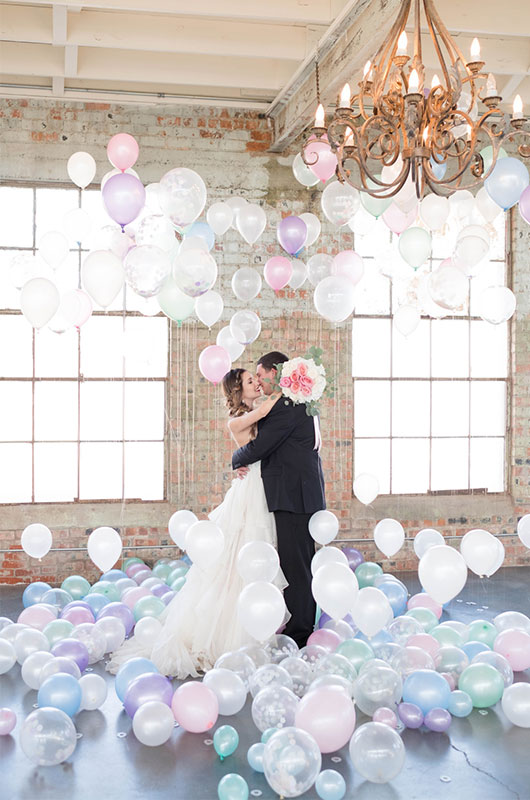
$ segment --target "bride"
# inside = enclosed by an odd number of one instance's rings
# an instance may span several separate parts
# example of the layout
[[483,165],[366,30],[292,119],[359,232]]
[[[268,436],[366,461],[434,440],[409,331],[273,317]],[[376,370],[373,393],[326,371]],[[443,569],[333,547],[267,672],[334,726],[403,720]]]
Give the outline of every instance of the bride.
[[[237,605],[238,597],[244,585],[236,566],[239,549],[248,542],[258,540],[265,541],[276,547],[276,533],[273,513],[268,511],[260,470],[260,463],[251,464],[246,477],[234,479],[222,503],[209,514],[209,519],[220,527],[225,537],[225,547],[220,560],[206,570],[193,565],[187,573],[185,584],[161,615],[162,629],[153,645],[147,646],[138,643],[133,636],[112,654],[106,669],[114,673],[130,658],[141,656],[150,658],[161,673],[182,679],[211,669],[219,656],[253,641],[238,622]],[[268,414],[280,395],[270,395],[254,409],[254,404],[261,395],[256,379],[249,371],[239,368],[230,370],[223,379],[222,386],[229,413],[228,429],[238,448],[246,444],[256,436],[257,422]],[[281,573],[274,583],[282,590],[287,585]]]

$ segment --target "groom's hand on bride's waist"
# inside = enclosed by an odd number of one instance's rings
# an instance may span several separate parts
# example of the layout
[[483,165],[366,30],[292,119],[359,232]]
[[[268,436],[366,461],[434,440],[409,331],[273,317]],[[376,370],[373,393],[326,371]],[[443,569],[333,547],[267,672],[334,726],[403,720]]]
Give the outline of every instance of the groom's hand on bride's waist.
[[249,471],[249,467],[243,466],[245,467],[241,467],[236,470],[237,476],[237,478],[242,479],[247,475]]

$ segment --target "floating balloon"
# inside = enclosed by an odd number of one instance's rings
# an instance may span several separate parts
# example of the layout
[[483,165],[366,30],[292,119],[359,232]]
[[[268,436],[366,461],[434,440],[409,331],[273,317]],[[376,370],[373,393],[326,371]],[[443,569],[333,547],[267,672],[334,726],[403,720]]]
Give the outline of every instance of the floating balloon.
[[200,321],[209,328],[218,321],[223,311],[224,305],[221,295],[214,291],[210,290],[195,299],[195,312]]
[[427,528],[419,531],[415,536],[413,545],[415,553],[420,560],[430,547],[437,546],[441,546],[445,545],[445,541],[443,535],[436,530]]
[[315,175],[312,171],[304,162],[300,153],[297,153],[293,161],[292,167],[293,175],[299,183],[306,187],[312,187],[319,183],[319,177]]
[[222,347],[227,351],[232,362],[236,361],[241,356],[245,349],[245,345],[237,341],[233,336],[231,332],[230,326],[224,326],[219,332],[216,338],[216,344]]
[[481,529],[474,529],[465,534],[460,543],[460,551],[465,561],[468,568],[481,577],[487,575],[495,564],[497,560],[498,555],[496,538],[486,531]]
[[299,259],[294,258],[291,263],[292,270],[291,277],[288,284],[294,290],[301,288],[308,276],[308,272],[306,264]]
[[469,276],[473,274],[473,268],[479,264],[488,254],[490,246],[490,237],[487,231],[481,225],[469,225],[462,229],[458,235],[454,254],[452,260],[465,274]]
[[26,282],[22,289],[20,297],[20,305],[23,315],[34,328],[40,329],[50,321],[58,309],[60,302],[60,297],[56,287],[51,281],[45,278],[37,277]]
[[399,306],[394,313],[393,320],[394,327],[404,336],[409,336],[416,330],[421,320],[420,310],[416,306],[405,304],[406,305]]
[[195,299],[181,291],[171,276],[169,276],[156,296],[160,308],[166,316],[180,324],[193,313],[195,306]]
[[325,278],[331,276],[331,269],[333,261],[333,257],[324,253],[317,253],[310,258],[307,263],[307,270],[309,279],[312,285],[316,286]]
[[[183,228],[191,224],[199,217],[203,210],[206,202],[207,191],[203,179],[194,171],[188,168],[178,167],[166,173],[160,180],[158,195],[162,211],[176,227]],[[214,226],[209,219],[208,224],[215,230]]]
[[367,179],[368,188],[375,189],[383,188],[382,194],[373,195],[363,191],[360,194],[360,200],[365,210],[375,218],[380,217],[392,204],[397,205],[402,212],[407,213],[413,208],[417,206],[417,201],[411,205],[407,204],[404,206],[400,203],[397,194],[394,201],[392,197],[385,196],[384,191],[384,187],[381,187],[374,181]]
[[84,289],[96,304],[106,309],[111,304],[124,285],[125,275],[121,260],[113,252],[102,250],[90,252],[82,264],[81,277]]
[[344,277],[351,281],[354,286],[360,281],[364,273],[363,260],[354,250],[346,250],[338,253],[333,259],[331,267],[331,275]]
[[231,283],[232,289],[236,297],[244,302],[248,302],[256,297],[261,290],[262,284],[261,277],[257,271],[250,267],[242,267],[234,273]]
[[300,217],[294,216],[286,216],[278,223],[277,230],[277,238],[279,243],[287,253],[291,255],[296,254],[303,247],[307,237],[307,227],[305,223]]
[[467,224],[474,208],[474,199],[472,193],[466,189],[456,191],[449,197],[449,201],[451,212],[458,222]]
[[449,310],[455,310],[463,307],[466,301],[469,290],[468,280],[463,272],[455,266],[450,263],[442,262],[440,267],[431,273],[428,279],[428,290],[432,299],[437,305]]
[[359,208],[361,202],[359,192],[353,187],[338,180],[327,185],[322,192],[321,201],[321,206],[324,214],[331,223],[340,227],[346,225],[352,218]]
[[265,229],[267,221],[266,214],[263,208],[256,204],[247,203],[244,207],[242,207],[237,215],[236,222],[236,227],[243,238],[248,244],[254,244],[259,238]]
[[353,483],[353,491],[358,500],[365,505],[371,504],[379,494],[379,483],[376,477],[368,473],[362,473],[357,475]]
[[269,639],[282,624],[285,614],[285,604],[282,593],[276,586],[263,580],[259,580],[245,586],[239,596],[237,604],[238,617],[244,629],[259,642],[264,642]]
[[530,224],[530,187],[526,187],[521,194],[519,200],[519,212],[521,216],[526,222]]
[[305,222],[307,229],[307,235],[303,246],[306,248],[314,244],[320,235],[321,231],[321,222],[315,214],[309,212],[305,212],[298,217]]
[[404,260],[415,269],[419,268],[429,257],[431,253],[432,245],[431,235],[427,231],[422,228],[416,227],[412,227],[404,231],[399,240],[399,251]]
[[261,332],[261,321],[257,314],[248,310],[243,310],[235,313],[232,317],[230,323],[230,332],[235,340],[241,344],[246,345],[256,340]]
[[60,306],[60,311],[67,323],[78,328],[82,326],[91,316],[93,308],[90,296],[84,291],[78,289],[67,292],[61,297]]
[[530,182],[530,178],[527,167],[517,158],[509,157],[498,160],[493,170],[484,183],[486,189],[492,200],[505,210],[509,209],[518,202],[523,192],[528,186]]
[[52,544],[52,534],[48,527],[40,523],[32,523],[23,530],[21,537],[21,545],[23,550],[31,557],[40,559],[48,553]]
[[83,151],[78,151],[70,156],[67,163],[67,171],[70,178],[79,188],[84,189],[91,183],[95,176],[96,172],[96,162],[92,155]]
[[394,233],[400,235],[415,222],[418,211],[417,203],[408,211],[403,211],[396,203],[392,202],[390,206],[382,213],[382,218],[388,228]]
[[477,193],[475,200],[476,209],[487,223],[492,223],[502,211],[501,207],[493,200],[492,200],[485,187],[483,186]]
[[508,287],[500,286],[494,286],[485,289],[478,298],[477,309],[479,315],[485,321],[496,325],[505,322],[512,317],[516,309],[516,298],[514,293]]
[[226,350],[218,345],[211,345],[202,350],[199,356],[199,369],[204,377],[215,385],[220,382],[226,373],[230,371],[231,365],[230,356]]
[[440,231],[446,223],[450,210],[449,200],[445,197],[439,196],[433,193],[423,198],[420,204],[420,217],[429,230],[434,231]]
[[[311,586],[313,595],[319,606],[333,619],[341,620],[350,612],[358,591],[358,583],[355,575],[346,564],[331,561],[321,564],[315,572]],[[336,548],[325,548],[331,550]]]
[[200,520],[189,527],[186,536],[186,550],[192,562],[197,565],[200,569],[206,569],[215,563],[221,555],[225,545],[225,538],[222,531],[219,527],[209,520]]
[[231,207],[227,203],[221,202],[213,203],[207,211],[207,222],[215,233],[217,236],[223,235],[230,227],[233,221],[234,213]]
[[314,304],[318,313],[330,322],[338,323],[343,321],[349,317],[353,312],[355,305],[355,293],[353,284],[349,279],[341,276],[331,276],[321,280],[316,286],[314,294]]
[[173,250],[178,243],[175,234],[174,228],[166,217],[160,214],[153,214],[143,218],[136,232],[135,240],[137,246],[143,246],[148,245],[155,246],[166,252]]
[[243,580],[247,583],[258,581],[272,582],[275,578],[279,569],[279,559],[278,554],[272,545],[264,541],[257,540],[248,542],[241,547],[237,556],[237,570]]
[[342,549],[332,546],[331,547],[325,546],[318,549],[311,561],[311,570],[313,577],[320,567],[329,563],[338,563],[349,567],[347,557]]
[[268,285],[276,292],[285,287],[288,283],[292,275],[292,267],[291,262],[287,258],[280,256],[274,256],[267,261],[264,267],[264,276]]
[[119,558],[122,550],[122,541],[118,532],[113,528],[107,526],[103,526],[93,530],[88,539],[87,546],[88,555],[97,567],[104,572],[112,568]]
[[123,264],[126,282],[136,293],[144,297],[152,297],[159,293],[171,270],[171,264],[168,254],[159,247],[152,245],[141,245],[130,249],[124,260]]
[[40,236],[39,247],[39,254],[48,265],[54,270],[64,262],[69,253],[69,248],[68,241],[65,235],[58,231],[49,231]]
[[466,583],[467,577],[467,565],[461,554],[453,548],[442,545],[435,545],[427,550],[420,560],[418,571],[420,581],[427,594],[439,603],[444,604],[458,595]]
[[198,297],[211,289],[217,279],[218,272],[217,265],[213,257],[206,250],[198,249],[189,249],[191,250],[180,251],[173,264],[173,278],[178,287],[186,294],[192,297]]
[[392,620],[393,616],[393,612],[387,597],[381,590],[371,586],[365,586],[359,590],[352,607],[351,612],[352,618],[355,624],[363,634],[370,637],[374,636]]
[[202,222],[194,222],[185,232],[183,241],[181,244],[181,249],[188,238],[198,239],[202,240],[207,250],[211,251],[215,243],[215,232],[208,223]]
[[248,204],[248,201],[244,197],[235,195],[228,198],[226,202],[228,206],[232,209],[233,215],[233,219],[231,225],[232,228],[237,230],[237,218],[240,210]]
[[319,139],[311,136],[304,150],[304,157],[310,169],[313,173],[320,181],[325,182],[334,174],[337,168],[337,157],[330,148],[326,133]]
[[110,162],[117,169],[124,171],[134,165],[137,160],[139,153],[139,147],[134,137],[127,133],[118,133],[109,140],[107,147],[107,155]]
[[325,510],[321,510],[314,513],[310,518],[308,528],[311,535],[316,542],[322,545],[328,545],[336,536],[339,529],[339,523],[337,517],[332,512]]
[[104,206],[109,216],[123,228],[137,218],[145,204],[145,190],[140,180],[134,176],[126,173],[122,173],[111,177],[102,189],[102,197]]
[[388,557],[395,555],[401,548],[404,542],[404,530],[402,525],[395,519],[386,518],[378,522],[374,530],[374,540],[377,547]]

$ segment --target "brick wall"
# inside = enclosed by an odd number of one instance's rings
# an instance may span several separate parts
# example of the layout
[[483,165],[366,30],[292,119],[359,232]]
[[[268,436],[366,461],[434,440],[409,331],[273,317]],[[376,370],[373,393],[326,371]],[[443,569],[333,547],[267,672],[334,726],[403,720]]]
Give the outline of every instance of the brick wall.
[[[236,193],[265,206],[269,226],[256,246],[247,246],[236,231],[229,231],[215,246],[225,310],[222,319],[210,332],[196,321],[172,326],[169,383],[170,389],[168,442],[169,478],[167,502],[5,506],[0,508],[0,549],[19,550],[0,557],[0,582],[24,582],[33,577],[57,582],[76,570],[94,579],[97,573],[84,551],[88,531],[103,524],[119,527],[125,547],[142,546],[140,554],[150,561],[173,551],[156,549],[170,543],[166,521],[176,508],[189,507],[202,517],[220,501],[231,480],[230,457],[232,448],[225,427],[226,416],[220,391],[206,382],[197,369],[197,358],[204,346],[215,342],[217,332],[243,304],[235,299],[229,286],[233,272],[244,264],[259,267],[279,251],[274,228],[284,214],[312,211],[320,217],[320,190],[301,188],[289,169],[268,152],[271,134],[267,119],[257,112],[195,107],[174,109],[87,103],[54,104],[46,101],[0,100],[0,123],[4,147],[0,155],[0,176],[10,181],[67,181],[66,161],[73,152],[86,148],[98,163],[97,180],[109,169],[105,148],[111,134],[128,130],[140,143],[140,157],[136,167],[145,184],[159,179],[165,171],[179,165],[199,171],[208,186],[208,204]],[[352,422],[351,341],[348,324],[332,327],[314,313],[311,290],[282,291],[277,298],[266,285],[252,306],[262,318],[262,336],[243,353],[239,366],[251,366],[262,353],[275,348],[302,354],[311,343],[323,347],[326,362],[338,379],[337,396],[326,404],[322,413],[323,449],[328,505],[340,519],[342,539],[355,541],[368,559],[378,560],[386,568],[416,568],[417,562],[410,540],[391,562],[382,560],[371,539],[376,520],[389,516],[402,520],[408,538],[424,527],[439,528],[453,545],[471,527],[484,527],[492,532],[508,534],[504,540],[508,564],[530,564],[530,552],[522,547],[514,533],[518,516],[530,510],[530,438],[528,428],[530,365],[530,311],[528,298],[530,229],[514,215],[512,250],[513,281],[520,304],[513,327],[512,485],[507,496],[380,497],[367,509],[352,497]],[[80,548],[79,552],[51,552],[40,564],[28,558],[19,548],[20,532],[31,521],[42,521],[53,530],[55,548]],[[352,234],[338,233],[325,223],[321,238],[312,251],[336,252],[354,245]]]

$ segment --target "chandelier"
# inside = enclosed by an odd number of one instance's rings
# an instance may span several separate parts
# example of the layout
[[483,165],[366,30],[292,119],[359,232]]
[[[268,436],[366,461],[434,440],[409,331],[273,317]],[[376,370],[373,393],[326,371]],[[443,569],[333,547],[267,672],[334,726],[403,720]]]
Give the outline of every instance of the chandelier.
[[[314,125],[304,143],[301,157],[309,167],[318,161],[319,148],[310,142],[320,141],[320,149],[326,141],[337,158],[337,175],[340,180],[374,197],[385,198],[394,197],[410,180],[414,184],[416,196],[421,199],[428,188],[437,195],[448,196],[458,189],[469,189],[482,183],[494,169],[501,144],[512,143],[521,157],[530,158],[530,130],[526,129],[521,98],[517,96],[513,105],[513,114],[508,122],[499,107],[501,101],[493,75],[483,72],[484,62],[480,60],[480,43],[473,39],[469,61],[465,58],[440,18],[432,0],[403,0],[398,16],[372,61],[366,64],[358,93],[352,96],[349,83],[343,87],[332,121],[326,126],[324,109],[320,102],[317,65],[317,111]],[[438,65],[429,88],[425,87],[426,71],[422,58],[422,25],[434,49]],[[413,29],[412,56],[408,50],[406,26]]]

